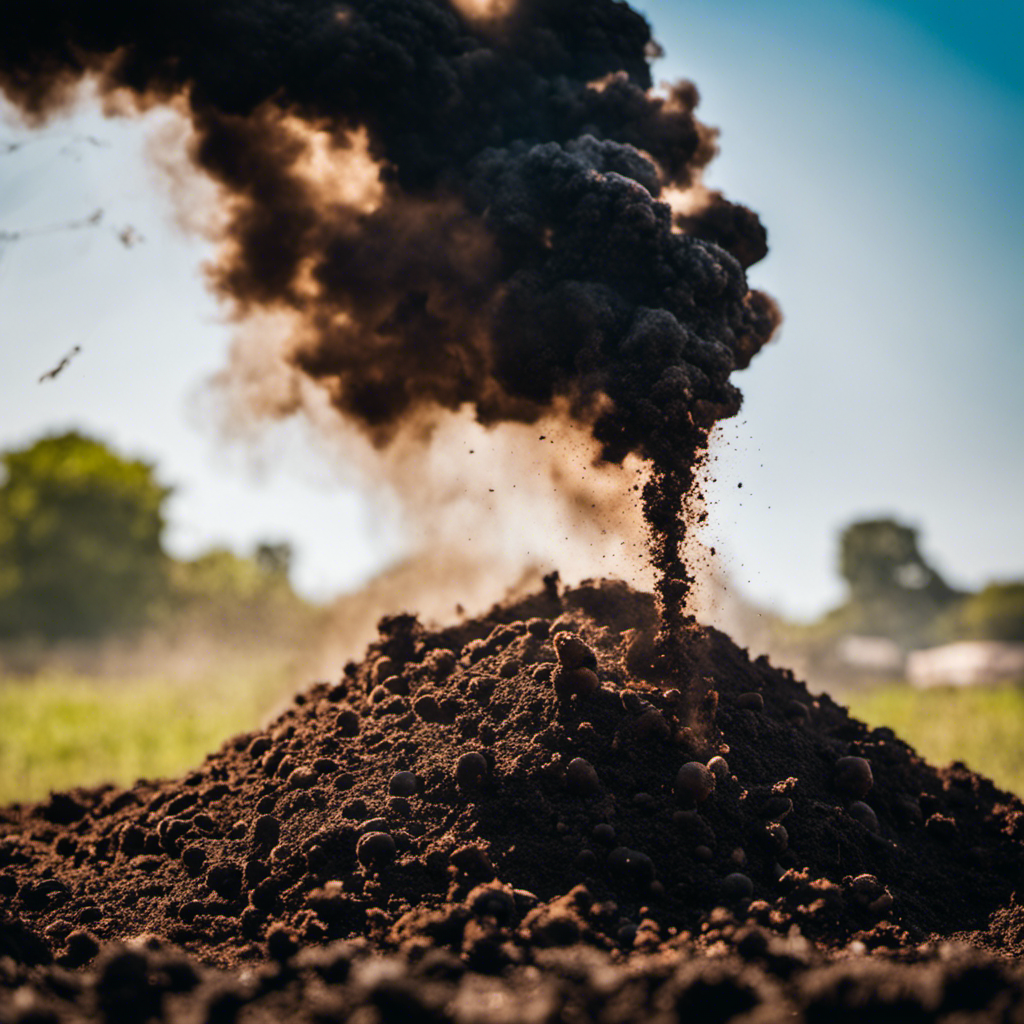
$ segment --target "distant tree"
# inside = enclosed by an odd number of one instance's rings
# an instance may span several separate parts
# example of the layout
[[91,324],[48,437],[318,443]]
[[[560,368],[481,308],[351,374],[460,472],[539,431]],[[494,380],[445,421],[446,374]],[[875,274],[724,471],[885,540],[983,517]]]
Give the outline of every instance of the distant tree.
[[1024,582],[991,583],[978,593],[969,596],[950,610],[943,618],[940,624],[941,638],[949,641],[968,640],[984,640],[1024,642]]
[[171,566],[170,621],[200,625],[206,634],[255,639],[298,634],[315,621],[318,611],[293,592],[288,575],[292,547],[287,544],[259,544],[251,557],[242,556],[223,548],[214,548],[191,560],[174,561]]
[[849,587],[851,596],[857,600],[872,600],[878,598],[899,598],[908,594],[927,594],[939,604],[957,595],[933,568],[926,563],[919,550],[917,530],[890,519],[858,521],[842,532],[840,543],[840,570]]
[[176,562],[173,568],[173,589],[175,601],[183,605],[209,604],[214,605],[234,605],[264,599],[271,593],[279,589],[282,582],[285,590],[290,590],[286,577],[275,571],[270,571],[258,557],[243,557],[225,548],[210,548],[196,559]]
[[155,480],[153,465],[123,458],[102,443],[76,432],[44,438],[27,447],[0,455],[3,476],[0,485],[0,635],[11,637],[35,636],[47,640],[75,637],[89,638],[142,625],[166,591],[168,560],[161,547],[165,503],[170,491]]
[[962,600],[964,594],[949,586],[939,573],[926,562],[919,550],[917,530],[891,519],[857,521],[844,531],[840,539],[840,571],[849,588],[848,600],[825,618],[824,623],[831,632],[850,634],[855,633],[885,636],[907,646],[930,642],[935,633],[939,616]]

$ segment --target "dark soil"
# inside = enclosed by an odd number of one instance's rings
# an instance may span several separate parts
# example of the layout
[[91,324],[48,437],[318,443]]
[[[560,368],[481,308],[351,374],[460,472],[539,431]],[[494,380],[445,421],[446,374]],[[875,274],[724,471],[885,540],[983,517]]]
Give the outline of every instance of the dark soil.
[[544,592],[454,628],[430,633],[408,615],[386,619],[364,662],[300,695],[268,729],[234,738],[186,778],[57,794],[44,804],[0,810],[0,1020],[96,1019],[445,1021],[840,1020],[1017,1020],[1024,1012],[1018,955],[1024,918],[1015,896],[1021,878],[1024,805],[960,764],[937,771],[887,729],[869,729],[762,658],[753,662],[723,634],[688,622],[668,647],[652,599],[608,581],[560,593],[553,579]]

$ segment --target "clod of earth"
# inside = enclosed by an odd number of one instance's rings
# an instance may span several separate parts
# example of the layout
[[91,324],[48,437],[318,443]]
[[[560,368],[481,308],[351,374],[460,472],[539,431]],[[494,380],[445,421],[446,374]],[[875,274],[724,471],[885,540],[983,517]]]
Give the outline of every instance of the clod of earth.
[[681,802],[692,805],[702,804],[715,790],[715,776],[709,768],[698,762],[692,761],[682,765],[679,769],[675,779],[675,792]]

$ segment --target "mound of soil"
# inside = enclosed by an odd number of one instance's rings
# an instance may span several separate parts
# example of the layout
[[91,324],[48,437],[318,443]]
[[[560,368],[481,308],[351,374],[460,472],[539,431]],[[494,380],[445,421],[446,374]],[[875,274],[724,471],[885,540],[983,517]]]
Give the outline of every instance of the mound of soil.
[[753,660],[718,631],[687,623],[665,648],[652,598],[607,581],[561,592],[553,579],[543,592],[456,627],[428,632],[411,615],[386,618],[364,661],[301,694],[268,729],[234,738],[186,778],[55,794],[46,803],[0,810],[0,1018],[308,1019],[369,1021],[779,1019],[943,1019],[943,1015],[1022,1007],[1017,969],[977,950],[1017,954],[1024,921],[1014,895],[1021,877],[1024,805],[961,765],[935,770],[886,729],[869,730],[826,697],[812,698],[792,674]]

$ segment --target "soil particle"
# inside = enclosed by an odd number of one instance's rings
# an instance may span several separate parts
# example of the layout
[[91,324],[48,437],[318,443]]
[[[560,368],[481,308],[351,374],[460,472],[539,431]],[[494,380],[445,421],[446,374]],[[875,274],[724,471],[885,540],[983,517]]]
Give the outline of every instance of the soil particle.
[[877,816],[871,807],[862,801],[855,801],[849,805],[847,810],[851,817],[858,821],[873,833],[880,834],[880,828]]
[[392,776],[389,782],[389,793],[394,796],[408,797],[413,795],[417,792],[419,787],[417,777],[413,772],[407,771],[399,771]]
[[554,685],[555,693],[561,701],[567,701],[573,697],[586,698],[595,694],[600,688],[600,682],[598,676],[591,668],[584,666],[569,669],[562,667],[557,670],[554,675]]
[[593,670],[597,668],[597,659],[595,653],[577,634],[569,631],[561,631],[554,638],[554,647],[559,663],[563,669],[569,670],[585,668]]
[[480,752],[472,751],[466,753],[459,757],[455,770],[455,776],[460,788],[464,790],[474,790],[479,789],[489,774],[490,767],[486,758]]
[[744,899],[748,899],[753,896],[754,888],[752,880],[745,874],[738,872],[732,872],[723,879],[722,886],[723,893],[728,900],[733,901]]
[[601,790],[600,780],[594,767],[586,760],[578,757],[571,760],[566,769],[566,780],[569,787],[572,791],[582,796],[592,796],[598,794]]
[[692,805],[702,804],[715,790],[715,775],[704,765],[698,762],[691,761],[684,764],[679,768],[675,780],[674,788],[676,796],[681,803]]
[[870,763],[864,757],[852,756],[841,757],[836,763],[835,772],[835,789],[844,796],[854,800],[861,800],[871,791],[873,784],[873,776]]

